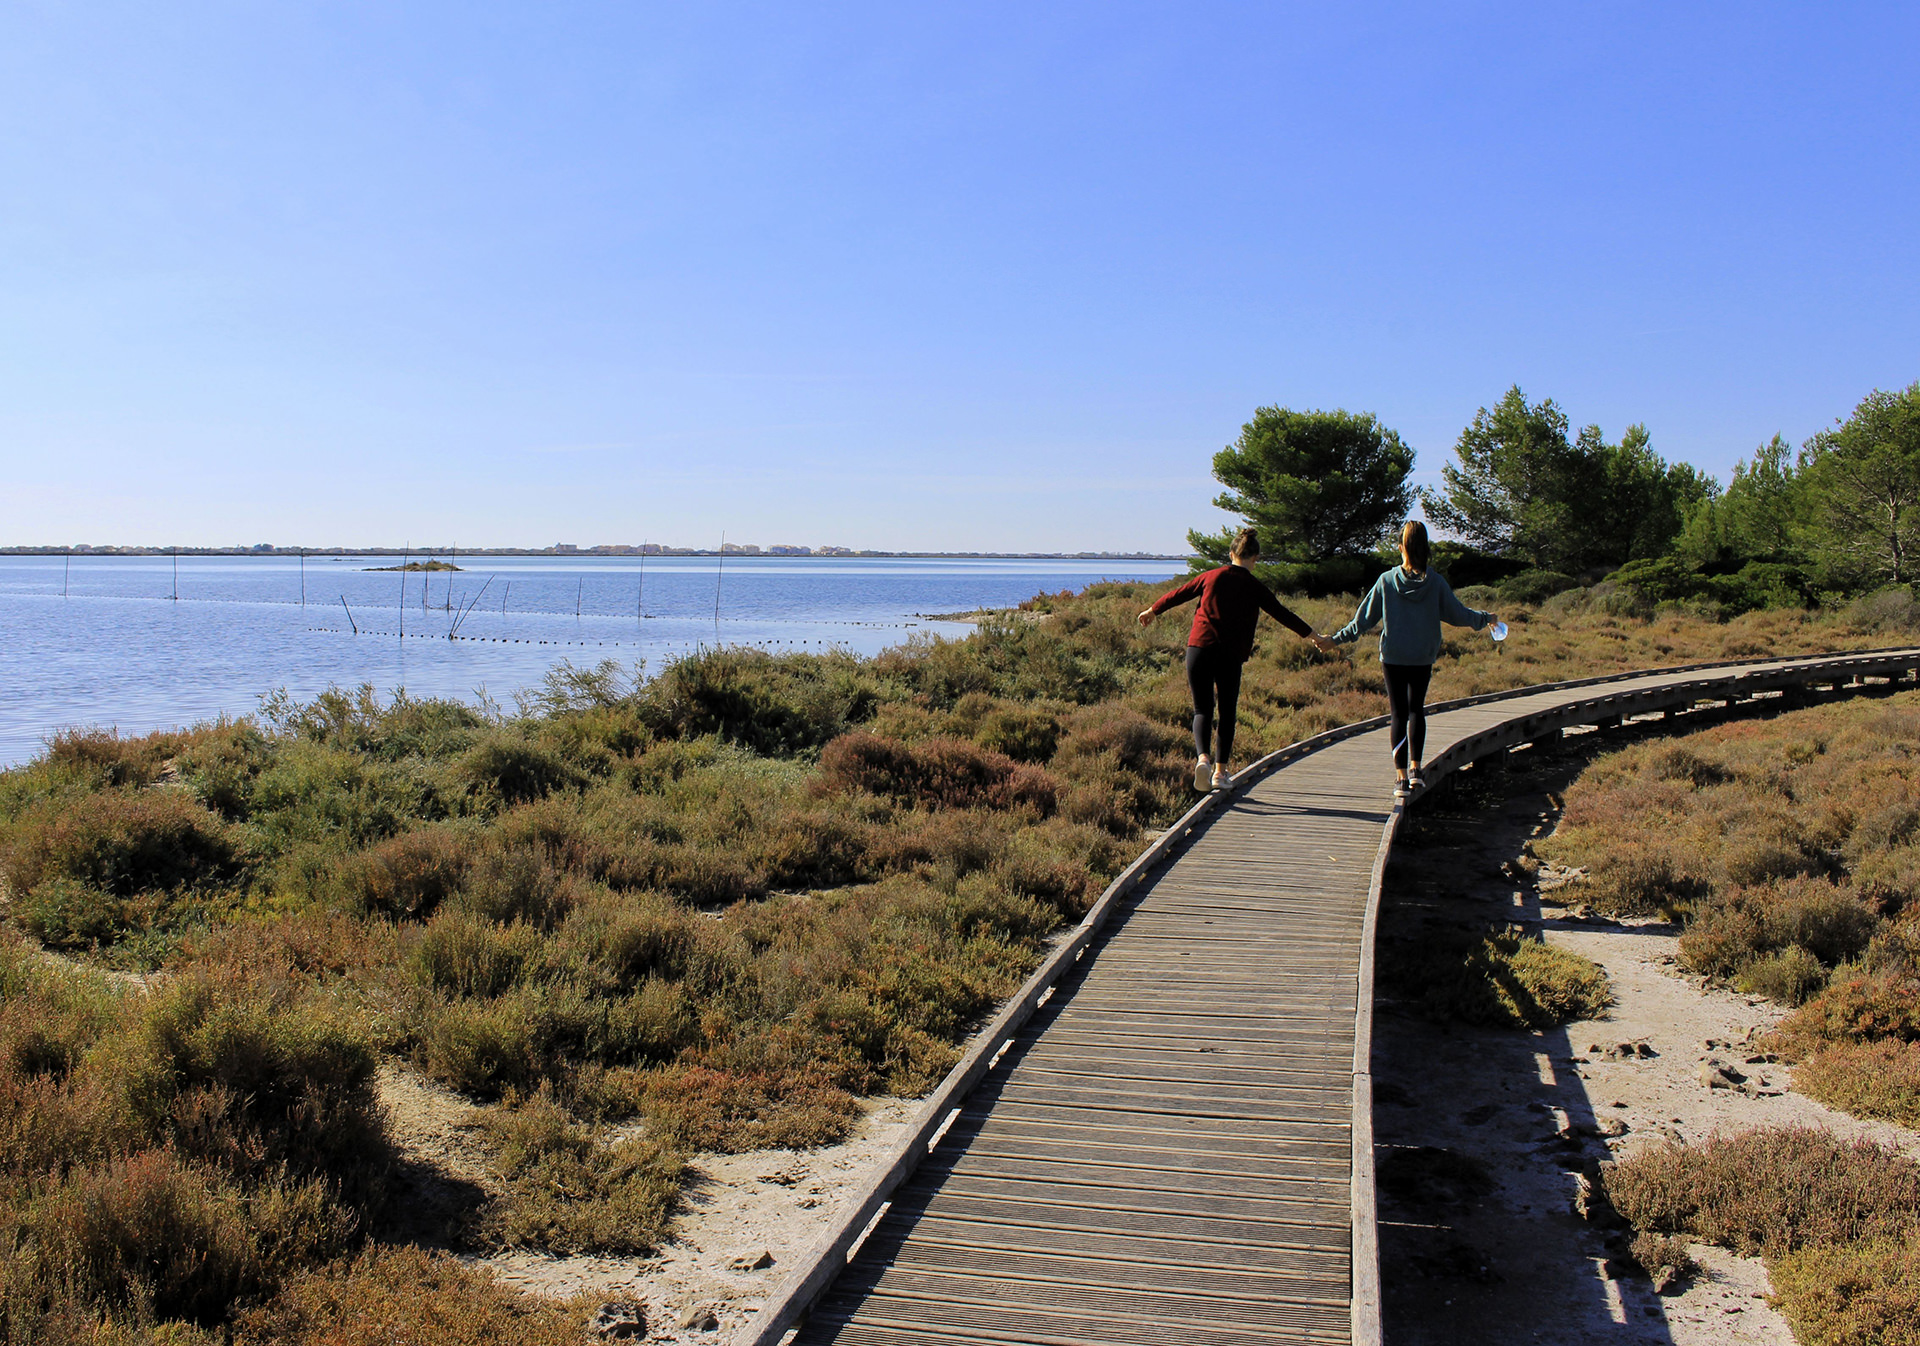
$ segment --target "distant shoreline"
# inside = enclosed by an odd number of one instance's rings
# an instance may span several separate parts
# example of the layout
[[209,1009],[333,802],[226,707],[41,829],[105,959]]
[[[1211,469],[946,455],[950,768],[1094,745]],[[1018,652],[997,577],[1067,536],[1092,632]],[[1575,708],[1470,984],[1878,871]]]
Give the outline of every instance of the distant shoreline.
[[65,547],[0,547],[0,556],[227,557],[385,557],[401,556],[532,557],[563,559],[618,559],[695,557],[735,560],[802,560],[891,559],[1146,561],[1186,562],[1190,555],[1141,552],[908,552],[838,549],[822,551],[671,548],[655,545],[645,549],[472,548],[238,547],[125,547],[103,546]]

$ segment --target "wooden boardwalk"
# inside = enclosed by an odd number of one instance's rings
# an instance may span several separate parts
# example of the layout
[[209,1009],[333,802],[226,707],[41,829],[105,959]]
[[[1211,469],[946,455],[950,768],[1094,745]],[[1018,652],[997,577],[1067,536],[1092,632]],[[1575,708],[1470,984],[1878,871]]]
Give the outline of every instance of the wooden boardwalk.
[[[740,1340],[773,1343],[810,1306],[797,1346],[924,1346],[936,1342],[1031,1343],[1053,1346],[1268,1346],[1282,1342],[1378,1343],[1370,1120],[1371,946],[1380,870],[1395,829],[1385,728],[1372,721],[1272,755],[1241,775],[1233,792],[1201,805],[1111,888],[1082,937],[1054,958],[944,1087],[894,1166]],[[1576,724],[1851,678],[1912,676],[1920,650],[1643,674],[1436,707],[1429,724],[1428,759],[1436,774]]]

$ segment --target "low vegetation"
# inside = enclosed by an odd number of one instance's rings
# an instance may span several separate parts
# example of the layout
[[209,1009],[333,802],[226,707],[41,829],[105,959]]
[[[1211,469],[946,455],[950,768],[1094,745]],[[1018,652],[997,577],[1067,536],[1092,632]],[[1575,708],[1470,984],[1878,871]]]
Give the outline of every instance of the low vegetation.
[[[1562,826],[1539,850],[1546,859],[1588,871],[1573,891],[1618,914],[1663,914],[1682,923],[1680,962],[1695,973],[1794,1008],[1767,1044],[1794,1062],[1793,1088],[1854,1115],[1920,1126],[1920,797],[1920,695],[1902,693],[1722,725],[1678,739],[1643,743],[1596,761],[1568,792]],[[1890,1149],[1811,1128],[1765,1128],[1689,1146],[1670,1144],[1643,1151],[1607,1169],[1606,1187],[1616,1209],[1637,1227],[1634,1256],[1652,1271],[1679,1267],[1687,1239],[1766,1259],[1776,1302],[1806,1346],[1920,1342],[1920,1165]]]
[[1762,1128],[1692,1146],[1667,1143],[1604,1168],[1606,1191],[1616,1210],[1636,1227],[1635,1256],[1652,1269],[1685,1254],[1674,1246],[1687,1239],[1766,1259],[1776,1302],[1804,1346],[1857,1346],[1868,1343],[1909,1346],[1920,1339],[1920,1164],[1868,1141],[1841,1142],[1821,1128]]
[[1902,694],[1721,726],[1677,740],[1642,744],[1596,762],[1569,791],[1563,826],[1540,849],[1544,857],[1590,871],[1575,890],[1616,914],[1662,912],[1684,922],[1679,957],[1692,971],[1796,1008],[1776,1033],[1775,1047],[1797,1063],[1795,1088],[1854,1115],[1920,1123],[1920,782],[1920,695]]
[[[514,1341],[577,1334],[578,1316],[524,1306],[447,1263],[381,1247],[390,1171],[375,1080],[381,1061],[401,1062],[486,1105],[493,1169],[487,1203],[458,1237],[553,1250],[640,1251],[667,1231],[686,1154],[820,1143],[845,1135],[862,1094],[923,1091],[951,1066],[970,1030],[1034,968],[1052,931],[1079,916],[1143,840],[1189,805],[1182,624],[1134,627],[1146,586],[1107,585],[1040,599],[961,642],[915,644],[871,659],[713,651],[637,685],[612,668],[559,670],[509,715],[450,702],[332,691],[305,705],[272,697],[258,717],[131,739],[91,730],[59,736],[33,764],[0,774],[0,864],[12,932],[0,946],[0,1242],[6,1253],[0,1332],[7,1340],[141,1340],[151,1326],[282,1342],[384,1341],[385,1323],[459,1322],[436,1340],[480,1340],[510,1318]],[[1437,671],[1436,698],[1644,665],[1881,643],[1845,615],[1770,610],[1721,624],[1676,609],[1650,618],[1517,607],[1506,649],[1463,635]],[[1269,633],[1243,684],[1242,758],[1384,709],[1378,667]],[[1500,930],[1477,934],[1480,984],[1450,993],[1491,1018],[1531,1024],[1588,1012],[1605,989],[1534,942]],[[1347,607],[1307,600],[1302,613],[1326,630]]]

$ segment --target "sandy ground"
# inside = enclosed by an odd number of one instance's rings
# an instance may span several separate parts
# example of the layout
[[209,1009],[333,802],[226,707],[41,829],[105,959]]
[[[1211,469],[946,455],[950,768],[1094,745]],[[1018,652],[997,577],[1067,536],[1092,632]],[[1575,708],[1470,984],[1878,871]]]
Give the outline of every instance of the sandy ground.
[[[1658,922],[1613,923],[1559,903],[1578,900],[1578,885],[1555,886],[1565,875],[1532,873],[1525,845],[1557,822],[1558,794],[1588,760],[1648,730],[1631,727],[1513,754],[1511,766],[1415,806],[1416,827],[1383,901],[1381,941],[1417,939],[1422,929],[1449,922],[1510,920],[1596,962],[1608,972],[1617,1002],[1607,1019],[1533,1033],[1436,1025],[1381,1000],[1374,1058],[1383,1287],[1389,1346],[1534,1343],[1792,1343],[1787,1323],[1766,1303],[1767,1277],[1760,1262],[1696,1244],[1700,1274],[1661,1293],[1625,1258],[1627,1232],[1578,1214],[1582,1191],[1601,1160],[1674,1137],[1690,1141],[1765,1125],[1811,1124],[1920,1152],[1920,1136],[1889,1125],[1858,1121],[1788,1091],[1791,1072],[1755,1045],[1781,1014],[1767,1002],[1706,986],[1676,966],[1677,929]],[[1702,1082],[1712,1066],[1741,1077],[1731,1088]],[[1479,1172],[1449,1156],[1479,1161]]]
[[[492,1272],[503,1283],[549,1298],[589,1297],[598,1301],[641,1306],[649,1341],[721,1341],[743,1323],[818,1236],[843,1200],[880,1157],[887,1156],[914,1116],[919,1100],[882,1098],[862,1101],[863,1116],[848,1142],[809,1151],[772,1150],[743,1155],[696,1154],[689,1165],[673,1240],[648,1259],[592,1256],[557,1257],[518,1249],[462,1256],[464,1261]],[[407,1190],[398,1205],[411,1216],[393,1235],[433,1243],[489,1195],[491,1187],[477,1106],[406,1068],[389,1065],[379,1081]]]

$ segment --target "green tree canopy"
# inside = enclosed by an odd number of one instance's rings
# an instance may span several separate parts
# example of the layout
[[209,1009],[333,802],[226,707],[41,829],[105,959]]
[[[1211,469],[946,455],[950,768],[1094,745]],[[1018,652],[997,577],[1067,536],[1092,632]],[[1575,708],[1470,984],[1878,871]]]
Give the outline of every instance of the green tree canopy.
[[1758,447],[1750,460],[1734,466],[1731,480],[1724,493],[1710,493],[1689,511],[1681,534],[1674,549],[1685,560],[1722,570],[1735,568],[1748,561],[1799,563],[1803,558],[1809,494],[1804,474],[1799,471],[1791,445],[1777,433],[1768,443]]
[[1861,401],[1849,419],[1807,441],[1801,465],[1812,494],[1812,538],[1814,549],[1833,577],[1849,584],[1883,580],[1908,584],[1920,577],[1920,399],[1920,381],[1898,392],[1874,391]]
[[1608,443],[1598,425],[1586,427],[1571,441],[1567,416],[1550,398],[1531,405],[1516,385],[1492,408],[1481,407],[1455,446],[1457,462],[1442,469],[1443,488],[1421,492],[1428,519],[1482,551],[1525,560],[1535,567],[1571,573],[1667,552],[1689,512],[1714,491],[1712,480],[1686,464],[1669,465],[1652,451],[1645,426],[1630,425],[1618,444]]
[[[1213,457],[1213,474],[1228,489],[1215,500],[1217,507],[1239,515],[1260,532],[1264,557],[1271,560],[1307,562],[1368,555],[1409,511],[1413,497],[1407,479],[1413,467],[1414,452],[1371,414],[1260,407],[1236,440]],[[1215,534],[1189,533],[1189,541],[1203,556],[1222,561],[1234,529]]]

